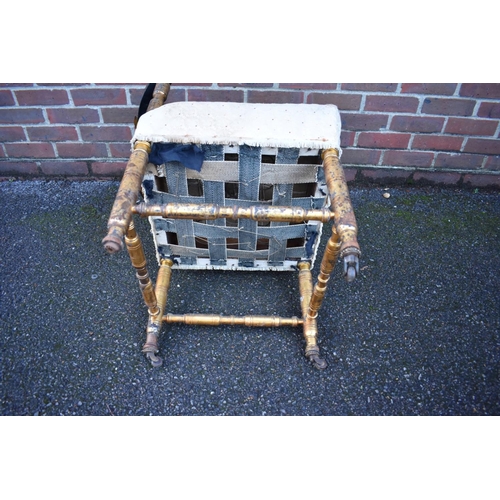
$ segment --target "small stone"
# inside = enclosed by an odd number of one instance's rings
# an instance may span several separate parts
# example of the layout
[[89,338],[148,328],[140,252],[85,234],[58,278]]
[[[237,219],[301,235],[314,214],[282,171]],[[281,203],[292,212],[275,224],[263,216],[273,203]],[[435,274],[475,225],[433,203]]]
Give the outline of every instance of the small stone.
[[384,194],[383,192],[383,197],[387,199],[388,198],[390,198],[390,193],[385,192]]

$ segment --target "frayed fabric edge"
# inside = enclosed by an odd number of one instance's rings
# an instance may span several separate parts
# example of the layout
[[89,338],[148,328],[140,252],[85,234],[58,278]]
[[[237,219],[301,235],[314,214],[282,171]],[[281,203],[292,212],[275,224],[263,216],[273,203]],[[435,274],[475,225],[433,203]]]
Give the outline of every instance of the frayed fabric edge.
[[198,146],[205,144],[208,145],[245,145],[254,147],[285,148],[305,148],[323,150],[333,148],[339,150],[339,156],[342,156],[342,150],[337,141],[306,141],[298,142],[293,140],[287,141],[271,140],[259,141],[248,138],[225,138],[221,139],[215,138],[191,137],[187,138],[173,137],[166,137],[162,135],[134,135],[131,141],[131,151],[136,141],[144,141],[152,143],[165,143],[188,144],[194,144]]

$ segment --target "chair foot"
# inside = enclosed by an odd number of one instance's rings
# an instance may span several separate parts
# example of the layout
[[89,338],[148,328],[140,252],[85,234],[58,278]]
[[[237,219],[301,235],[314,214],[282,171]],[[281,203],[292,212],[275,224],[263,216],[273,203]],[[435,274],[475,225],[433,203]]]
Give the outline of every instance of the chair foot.
[[319,354],[312,354],[308,356],[309,359],[312,363],[315,368],[322,370],[328,367],[326,360],[320,357]]
[[150,362],[152,366],[156,368],[162,366],[162,358],[157,355],[159,351],[157,337],[153,335],[148,335],[147,341],[143,346],[142,351],[146,356],[146,357]]
[[146,352],[146,356],[154,368],[158,368],[158,367],[162,366],[163,361],[161,357],[157,356],[155,353],[151,352]]
[[321,370],[325,369],[327,367],[327,363],[325,359],[320,356],[319,348],[316,344],[308,347],[305,354],[307,358],[311,361],[314,367]]

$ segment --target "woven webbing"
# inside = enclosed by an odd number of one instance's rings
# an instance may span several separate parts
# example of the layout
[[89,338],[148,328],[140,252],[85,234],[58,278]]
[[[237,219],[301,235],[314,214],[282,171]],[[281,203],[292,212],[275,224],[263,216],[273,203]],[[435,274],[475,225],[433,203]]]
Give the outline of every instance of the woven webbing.
[[[263,148],[243,145],[239,146],[201,145],[206,159],[200,172],[188,169],[175,160],[160,166],[149,165],[143,184],[146,203],[211,203],[230,206],[275,205],[309,208],[321,208],[325,202],[325,192],[318,152],[296,148]],[[264,223],[242,219],[237,220],[223,219],[208,221],[178,220],[150,217],[158,258],[172,258],[178,267],[254,270],[270,269],[281,270],[293,270],[300,259],[314,259],[322,224],[314,222],[298,224],[280,222]]]

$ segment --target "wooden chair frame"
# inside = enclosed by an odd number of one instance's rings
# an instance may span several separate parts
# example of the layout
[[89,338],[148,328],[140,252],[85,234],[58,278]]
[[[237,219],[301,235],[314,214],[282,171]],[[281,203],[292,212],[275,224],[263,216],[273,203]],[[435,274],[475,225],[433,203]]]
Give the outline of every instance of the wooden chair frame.
[[[359,272],[360,249],[357,240],[357,225],[339,155],[339,150],[331,147],[322,151],[321,156],[325,183],[328,191],[329,207],[307,209],[293,206],[229,206],[210,203],[167,203],[163,204],[137,203],[146,172],[152,145],[149,141],[136,141],[115,199],[108,222],[108,232],[103,241],[104,248],[111,254],[127,247],[149,315],[146,331],[146,341],[142,350],[154,367],[160,366],[163,362],[159,356],[159,335],[163,323],[182,323],[192,325],[239,325],[263,327],[290,326],[302,327],[305,343],[305,354],[315,367],[322,369],[328,365],[320,355],[318,341],[317,317],[322,304],[331,274],[339,258],[343,260],[344,275],[348,281],[353,281]],[[177,220],[213,221],[221,218],[275,223],[280,222],[301,223],[311,221],[322,223],[333,221],[331,235],[328,240],[322,258],[317,282],[313,284],[310,259],[301,259],[297,264],[301,311],[301,317],[252,316],[224,316],[201,314],[189,314],[179,315],[165,312],[174,259],[170,256],[159,256],[159,269],[155,286],[148,274],[143,246],[134,226],[133,214],[143,217],[159,217]],[[147,112],[164,105],[171,84],[156,84]]]

